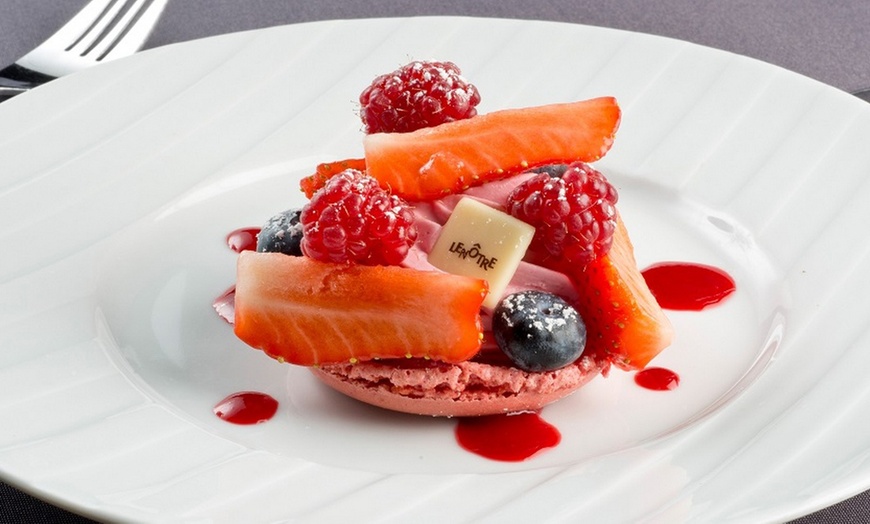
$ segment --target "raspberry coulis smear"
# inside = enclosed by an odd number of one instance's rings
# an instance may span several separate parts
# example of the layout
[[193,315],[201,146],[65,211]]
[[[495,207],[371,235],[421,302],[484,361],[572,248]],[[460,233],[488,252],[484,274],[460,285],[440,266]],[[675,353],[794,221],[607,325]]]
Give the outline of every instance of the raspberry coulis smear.
[[218,418],[231,423],[241,425],[252,425],[268,421],[276,414],[279,402],[268,394],[252,391],[243,391],[229,395],[215,405],[213,411]]
[[455,431],[456,439],[459,445],[468,451],[486,458],[500,461],[517,462],[525,460],[545,449],[557,446],[561,440],[561,435],[556,427],[543,420],[538,412],[526,412],[522,413],[463,418],[459,419]]
[[662,308],[673,310],[698,311],[722,302],[736,290],[735,280],[721,269],[703,264],[680,262],[660,262],[649,267],[641,272],[651,291]]
[[650,367],[639,371],[635,374],[634,379],[636,384],[646,389],[657,391],[666,391],[675,389],[679,386],[680,378],[678,374],[671,370],[660,367]]
[[261,228],[257,227],[251,227],[247,228],[239,228],[227,234],[226,238],[227,246],[234,252],[239,253],[246,250],[255,250],[257,245],[257,235],[260,231]]

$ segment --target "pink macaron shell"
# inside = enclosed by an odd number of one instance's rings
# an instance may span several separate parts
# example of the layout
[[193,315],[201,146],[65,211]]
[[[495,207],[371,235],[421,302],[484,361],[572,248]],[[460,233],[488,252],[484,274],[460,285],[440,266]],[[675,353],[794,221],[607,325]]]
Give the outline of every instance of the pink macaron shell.
[[355,363],[326,365],[311,369],[314,375],[331,388],[360,401],[386,409],[412,414],[449,417],[478,416],[537,410],[572,393],[606,370],[607,366],[588,357],[583,357],[570,366],[554,371],[539,373],[527,372],[516,368],[471,361],[455,364],[431,363],[421,366],[405,366],[373,361]]

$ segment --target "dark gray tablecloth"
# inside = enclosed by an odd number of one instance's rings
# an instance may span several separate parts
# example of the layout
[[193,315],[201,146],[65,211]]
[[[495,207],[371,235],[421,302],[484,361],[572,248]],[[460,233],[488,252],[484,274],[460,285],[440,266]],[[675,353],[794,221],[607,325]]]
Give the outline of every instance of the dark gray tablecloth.
[[[327,19],[424,15],[454,15],[553,20],[611,27],[673,37],[742,54],[785,67],[847,91],[870,87],[870,37],[866,33],[870,23],[870,3],[866,0],[724,0],[717,2],[688,0],[478,0],[172,0],[146,47],[153,47],[230,32],[294,23]],[[85,4],[87,0],[1,0],[0,5],[0,64],[9,64],[45,39]],[[89,521],[33,498],[0,482],[0,523],[80,523]],[[870,491],[796,521],[801,524],[870,522]]]

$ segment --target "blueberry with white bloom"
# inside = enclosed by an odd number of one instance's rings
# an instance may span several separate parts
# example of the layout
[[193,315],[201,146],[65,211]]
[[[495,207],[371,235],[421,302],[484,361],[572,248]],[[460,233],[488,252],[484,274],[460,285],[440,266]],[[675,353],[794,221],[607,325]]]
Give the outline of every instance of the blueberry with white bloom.
[[302,256],[300,244],[303,236],[302,227],[299,220],[301,209],[290,209],[273,216],[262,228],[257,237],[257,252],[278,252],[293,256]]
[[562,368],[577,360],[585,348],[587,335],[585,324],[575,309],[563,299],[553,294],[535,290],[516,292],[504,298],[494,310],[492,324],[492,332],[498,346],[518,368],[532,372],[550,371]]

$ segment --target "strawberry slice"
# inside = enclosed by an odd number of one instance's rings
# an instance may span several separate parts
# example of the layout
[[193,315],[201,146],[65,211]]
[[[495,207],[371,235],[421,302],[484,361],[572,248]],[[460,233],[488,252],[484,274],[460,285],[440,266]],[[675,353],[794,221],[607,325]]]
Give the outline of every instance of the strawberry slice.
[[632,245],[622,220],[618,219],[612,246],[607,254],[594,260],[583,269],[575,267],[561,267],[574,283],[581,299],[575,306],[586,323],[588,348],[598,354],[603,354],[618,367],[628,370],[643,368],[660,352],[671,344],[674,328],[650,291],[635,261]]
[[552,163],[590,162],[601,158],[611,147],[621,114],[615,98],[603,97],[584,101],[499,111],[407,133],[373,133],[364,138],[365,161],[368,173],[394,193],[408,200],[429,200],[508,176],[535,166]]
[[305,194],[310,199],[316,191],[325,185],[327,180],[333,176],[347,169],[352,169],[365,172],[366,166],[364,159],[346,159],[342,160],[319,164],[316,168],[315,173],[300,180],[300,188]]
[[428,272],[394,266],[370,266],[329,264],[302,257],[245,251],[238,257],[234,331],[240,339],[276,359],[298,365],[314,365],[380,358],[427,358],[453,363],[470,359],[480,348],[482,336],[479,309],[488,289],[484,280],[435,272]]

